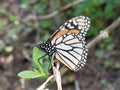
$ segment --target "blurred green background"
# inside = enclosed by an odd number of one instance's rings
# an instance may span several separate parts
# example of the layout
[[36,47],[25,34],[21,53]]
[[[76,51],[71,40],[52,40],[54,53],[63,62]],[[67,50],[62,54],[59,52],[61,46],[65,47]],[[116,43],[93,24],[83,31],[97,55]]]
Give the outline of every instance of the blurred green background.
[[[85,0],[81,3],[77,3],[77,4],[69,8],[50,18],[42,18],[41,16],[49,15],[49,14],[60,10],[65,6],[72,3],[81,0],[25,0],[0,0],[0,76],[0,81],[1,85],[0,86],[0,90],[30,90],[34,90],[36,87],[40,85],[40,81],[38,81],[39,83],[32,81],[28,81],[24,89],[22,87],[22,85],[19,77],[16,76],[17,73],[23,70],[32,68],[31,61],[31,51],[36,44],[47,40],[54,31],[65,22],[71,18],[81,15],[83,15],[88,16],[91,20],[91,25],[90,29],[87,34],[87,43],[89,42],[96,36],[100,33],[100,30],[103,30],[115,21],[120,15],[120,0]],[[93,49],[89,52],[88,61],[86,66],[77,73],[81,90],[120,90],[119,86],[118,85],[120,84],[120,49],[120,42],[119,37],[120,39],[120,32],[118,27],[109,37],[105,39],[101,42]],[[65,74],[63,77],[66,81],[64,81],[63,86],[63,90],[74,90],[74,80],[73,82],[71,75],[67,78]],[[51,87],[52,89],[50,90],[57,90],[53,87]],[[31,87],[31,82],[34,83]],[[114,89],[118,87],[119,89]]]

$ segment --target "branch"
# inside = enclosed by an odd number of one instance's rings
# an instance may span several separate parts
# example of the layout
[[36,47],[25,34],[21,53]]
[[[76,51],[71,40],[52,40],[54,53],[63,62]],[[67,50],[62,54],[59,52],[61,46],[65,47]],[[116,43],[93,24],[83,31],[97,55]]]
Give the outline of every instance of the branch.
[[100,32],[100,34],[87,44],[88,49],[91,49],[93,47],[103,39],[109,36],[110,33],[114,30],[115,30],[116,27],[120,26],[120,17],[109,26],[107,28]]
[[27,21],[32,19],[35,20],[37,19],[38,20],[48,19],[53,17],[60,13],[61,12],[74,6],[78,4],[83,2],[85,0],[77,0],[65,6],[58,10],[53,11],[53,12],[46,15],[41,16],[37,17],[34,15],[27,16],[29,17],[26,19]]
[[38,19],[42,20],[40,19],[46,19],[51,18],[63,11],[72,7],[84,1],[85,0],[78,0],[76,1],[75,1],[69,4],[58,10],[56,10],[53,12],[47,15],[41,16],[38,17]]
[[[54,77],[54,75],[51,75],[41,86],[36,89],[37,90],[45,90],[45,89],[50,82]],[[47,89],[46,88],[46,90],[47,90]]]

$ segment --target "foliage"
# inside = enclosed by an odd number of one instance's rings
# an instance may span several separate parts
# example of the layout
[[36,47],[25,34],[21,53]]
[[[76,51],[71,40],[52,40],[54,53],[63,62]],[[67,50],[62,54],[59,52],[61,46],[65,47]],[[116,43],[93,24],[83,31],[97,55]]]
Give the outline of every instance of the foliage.
[[112,64],[111,60],[105,60],[103,63],[105,68],[107,68],[111,66]]
[[104,50],[97,50],[95,53],[96,56],[100,58],[104,55]]
[[[20,10],[19,9],[18,15],[12,12],[8,12],[8,8],[0,6],[0,17],[2,22],[0,22],[0,38],[2,38],[0,41],[0,54],[3,53],[10,53],[16,48],[22,46],[21,48],[25,48],[28,49],[32,47],[33,47],[33,43],[46,41],[54,31],[67,20],[76,16],[83,15],[88,16],[91,20],[91,25],[90,29],[87,34],[87,37],[91,38],[96,36],[99,32],[101,30],[110,25],[113,20],[119,16],[119,10],[116,10],[119,8],[120,0],[85,0],[85,2],[76,5],[71,8],[66,10],[59,14],[49,19],[45,19],[41,20],[38,19],[26,21],[31,14],[38,18],[39,16],[46,15],[52,12],[53,11],[58,10],[63,7],[63,6],[71,3],[76,0],[68,0],[61,3],[59,1],[55,0],[51,3],[48,2],[48,0],[22,0],[19,2],[21,2],[19,6],[18,6]],[[32,71],[25,71],[19,74],[19,76],[26,78],[47,77],[49,74],[49,69],[52,67],[47,67],[51,64],[48,60],[48,58],[40,61],[40,63],[44,66],[40,66],[38,62],[38,58],[43,55],[43,52],[39,50],[35,47],[33,50],[33,65],[35,69]],[[105,39],[103,42],[98,45],[98,50],[96,50],[95,54],[98,58],[102,58],[102,55],[103,57],[105,51],[112,51],[115,47],[115,45],[112,40],[110,36],[109,38]],[[111,66],[111,61],[106,60],[108,61],[102,62],[104,63],[104,67],[108,67]],[[119,68],[120,66],[119,64],[116,64],[115,68]],[[29,73],[31,74],[29,77]]]
[[47,60],[43,60],[43,58],[39,60],[39,58],[43,56],[45,54],[43,52],[36,47],[34,47],[32,56],[34,57],[32,59],[34,60],[32,60],[35,67],[34,66],[34,70],[26,70],[19,73],[18,76],[24,78],[30,78],[28,79],[33,78],[44,77],[48,77],[50,75],[49,70],[51,69],[51,65],[50,61],[46,59]]

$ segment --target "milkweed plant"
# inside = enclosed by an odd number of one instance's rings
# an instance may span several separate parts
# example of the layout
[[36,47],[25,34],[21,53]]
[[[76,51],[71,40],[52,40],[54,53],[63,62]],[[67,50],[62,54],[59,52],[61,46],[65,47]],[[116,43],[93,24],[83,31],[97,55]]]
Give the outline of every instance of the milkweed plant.
[[51,75],[50,74],[49,72],[51,68],[51,62],[53,59],[52,57],[52,60],[45,59],[48,57],[44,58],[43,58],[39,60],[40,56],[43,56],[44,54],[44,52],[36,47],[34,47],[32,53],[32,58],[33,66],[34,64],[33,70],[25,70],[18,73],[18,76],[22,78],[30,79],[37,78],[44,78],[42,77],[46,78]]

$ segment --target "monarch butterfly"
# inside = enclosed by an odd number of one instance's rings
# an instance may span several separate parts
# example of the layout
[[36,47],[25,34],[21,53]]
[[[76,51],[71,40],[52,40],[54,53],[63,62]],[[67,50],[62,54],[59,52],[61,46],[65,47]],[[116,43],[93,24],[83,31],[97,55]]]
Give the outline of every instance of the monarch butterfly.
[[54,57],[61,62],[66,66],[72,70],[74,71],[78,71],[81,67],[85,65],[87,57],[88,51],[86,45],[85,39],[86,33],[88,30],[90,26],[90,19],[88,17],[84,16],[78,16],[76,17],[71,19],[66,22],[55,31],[52,35],[47,41],[43,43],[38,45],[38,48],[42,50],[47,54],[41,57],[42,58],[47,55],[50,57],[54,54]]

